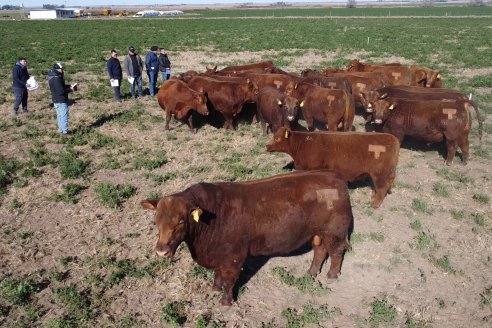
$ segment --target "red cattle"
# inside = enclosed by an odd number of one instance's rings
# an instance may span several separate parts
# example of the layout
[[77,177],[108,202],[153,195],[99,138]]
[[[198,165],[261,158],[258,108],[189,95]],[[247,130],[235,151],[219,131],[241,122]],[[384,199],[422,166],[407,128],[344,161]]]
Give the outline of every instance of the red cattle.
[[331,131],[337,131],[338,123],[343,123],[343,131],[351,131],[355,113],[355,105],[353,96],[345,90],[323,88],[306,83],[290,83],[287,87],[285,93],[296,98],[304,104],[302,108],[303,117],[307,124],[310,131],[314,131],[314,120],[319,122],[325,124],[327,129]]
[[428,68],[417,65],[410,66],[410,71],[415,75],[416,83],[417,85],[428,88],[443,88],[442,77],[441,73]]
[[301,77],[298,81],[308,83],[315,85],[325,88],[332,89],[338,89],[345,90],[351,94],[352,94],[352,89],[351,84],[347,78],[343,77],[338,77],[316,76],[309,76],[305,77]]
[[400,146],[397,139],[390,134],[383,133],[349,132],[345,133],[327,132],[304,132],[292,131],[285,128],[280,128],[267,145],[267,150],[287,153],[293,158],[295,169],[302,170],[328,169],[340,173],[348,181],[353,181],[365,176],[370,176],[374,186],[372,207],[378,208],[393,184],[395,178]]
[[354,59],[347,65],[346,70],[349,71],[369,72],[378,70],[378,69],[390,67],[401,66],[403,65],[399,63],[379,64],[363,63],[358,60],[359,59]]
[[253,82],[257,85],[259,89],[266,87],[272,87],[276,88],[282,92],[284,91],[288,83],[293,82],[298,82],[300,78],[289,75],[283,74],[273,74],[275,73],[267,74],[263,74],[247,72],[237,74],[233,76],[241,76],[249,78]]
[[223,73],[230,72],[238,72],[243,71],[254,70],[258,69],[262,70],[266,68],[273,67],[274,65],[272,61],[262,61],[262,62],[240,65],[229,66],[224,68],[220,70],[217,70],[217,66],[216,65],[213,69],[207,68],[206,73],[209,74]]
[[257,86],[251,82],[246,83],[227,81],[220,81],[207,77],[199,76],[195,76],[188,82],[188,86],[193,89],[205,93],[213,108],[223,114],[225,121],[225,127],[228,129],[234,129],[233,121],[233,117],[240,113],[244,104],[248,102],[256,102],[258,90]]
[[171,79],[164,82],[159,89],[157,96],[158,102],[160,106],[165,112],[165,129],[169,131],[169,123],[172,116],[181,121],[187,121],[189,127],[192,132],[196,132],[194,129],[193,124],[192,109],[203,115],[208,115],[207,100],[204,94],[196,91],[188,87],[186,83],[178,79]]
[[302,106],[297,99],[287,95],[272,87],[265,87],[259,90],[257,105],[257,109],[264,136],[266,134],[269,126],[271,133],[275,133],[281,126],[293,128],[297,127],[298,115]]
[[423,100],[393,99],[391,103],[385,99],[379,99],[374,104],[373,119],[376,124],[382,124],[384,132],[390,133],[397,137],[401,144],[405,136],[411,136],[429,143],[439,142],[445,140],[447,147],[447,155],[446,164],[451,165],[458,147],[462,150],[463,164],[467,164],[469,157],[469,142],[468,138],[472,123],[472,119],[471,110],[475,109],[479,125],[479,135],[480,141],[482,136],[482,122],[478,109],[471,101],[465,100],[457,100],[453,102],[446,102],[439,100]]
[[178,246],[184,241],[187,245],[192,257],[199,265],[214,271],[213,289],[219,291],[223,289],[222,305],[231,305],[233,298],[233,287],[248,256],[266,256],[290,253],[311,241],[314,251],[313,261],[308,271],[313,277],[319,273],[323,262],[329,256],[332,262],[327,277],[336,279],[340,272],[344,251],[350,248],[348,237],[353,218],[346,182],[333,172],[325,171],[312,171],[285,174],[255,181],[230,183],[200,183],[192,186],[185,190],[154,201],[144,200],[139,203],[145,208],[155,210],[155,221],[159,234],[156,250],[158,255],[170,258],[174,256]]

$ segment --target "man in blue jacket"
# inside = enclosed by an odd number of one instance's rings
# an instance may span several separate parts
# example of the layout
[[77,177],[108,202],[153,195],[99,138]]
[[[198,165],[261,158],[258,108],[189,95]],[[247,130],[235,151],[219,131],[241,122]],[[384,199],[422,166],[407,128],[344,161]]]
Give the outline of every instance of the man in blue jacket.
[[150,96],[154,96],[156,92],[156,85],[159,69],[159,60],[157,54],[158,50],[158,46],[152,46],[149,53],[147,54],[146,59],[146,66],[147,72],[149,79],[149,86]]
[[107,62],[107,69],[110,79],[111,84],[114,90],[114,94],[116,102],[121,103],[120,89],[122,80],[122,70],[120,62],[118,58],[117,51],[113,49],[111,52],[111,56]]
[[24,113],[28,113],[27,100],[28,102],[28,92],[26,84],[29,78],[29,74],[27,68],[27,62],[26,58],[20,57],[14,66],[12,71],[13,87],[15,99],[13,110],[13,114],[17,115],[19,107],[22,103]]
[[66,135],[68,132],[69,110],[68,105],[68,93],[72,91],[76,91],[76,84],[69,85],[65,84],[64,75],[64,68],[60,63],[56,63],[53,67],[48,73],[48,82],[50,87],[52,100],[57,114],[58,131],[63,134]]

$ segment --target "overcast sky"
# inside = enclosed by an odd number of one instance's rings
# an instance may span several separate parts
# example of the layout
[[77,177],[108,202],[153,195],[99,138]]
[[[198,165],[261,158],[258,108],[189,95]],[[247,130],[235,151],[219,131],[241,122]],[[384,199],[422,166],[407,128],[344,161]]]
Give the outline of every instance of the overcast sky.
[[[270,3],[277,2],[277,0],[254,0],[250,1],[230,0],[173,0],[169,1],[149,0],[65,0],[0,0],[0,5],[16,5],[21,6],[22,4],[26,7],[42,7],[43,4],[65,5],[65,7],[80,6],[107,6],[130,5],[137,5],[141,6],[144,4],[164,6],[175,4],[203,4],[226,3]],[[284,1],[288,2],[343,2],[343,0],[327,0],[323,1],[309,0]]]

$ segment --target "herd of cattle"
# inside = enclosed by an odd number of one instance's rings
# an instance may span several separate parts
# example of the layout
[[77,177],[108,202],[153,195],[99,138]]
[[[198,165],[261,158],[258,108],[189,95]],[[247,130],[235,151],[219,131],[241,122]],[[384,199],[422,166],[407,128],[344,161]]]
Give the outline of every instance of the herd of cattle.
[[[429,143],[445,141],[447,146],[446,164],[451,165],[459,145],[464,165],[469,159],[469,135],[472,124],[472,108],[478,117],[480,140],[482,135],[481,119],[476,104],[456,90],[443,88],[441,74],[425,67],[397,64],[369,64],[354,60],[345,69],[304,70],[300,75],[283,71],[268,61],[238,66],[208,69],[204,72],[188,71],[163,83],[158,94],[158,103],[165,111],[167,130],[172,117],[187,123],[192,132],[197,133],[197,124],[211,123],[219,117],[225,129],[234,129],[238,113],[252,106],[265,134],[271,129],[274,138],[267,144],[267,151],[285,152],[294,159],[295,172],[254,181],[230,183],[198,183],[181,192],[156,200],[142,200],[142,207],[156,211],[155,219],[159,234],[156,250],[158,255],[172,257],[181,242],[186,242],[193,258],[200,265],[214,271],[213,290],[224,290],[221,304],[230,305],[233,299],[232,291],[247,256],[286,254],[311,241],[314,252],[313,262],[308,272],[313,277],[318,274],[323,263],[329,255],[331,262],[328,278],[338,278],[344,252],[350,248],[348,238],[353,222],[347,182],[369,175],[374,186],[372,207],[379,207],[395,180],[400,146],[405,136],[411,136]],[[382,126],[382,132],[352,132],[356,106],[364,109],[366,121]],[[307,130],[297,122],[301,119],[306,122]],[[329,131],[313,132],[319,126]]]

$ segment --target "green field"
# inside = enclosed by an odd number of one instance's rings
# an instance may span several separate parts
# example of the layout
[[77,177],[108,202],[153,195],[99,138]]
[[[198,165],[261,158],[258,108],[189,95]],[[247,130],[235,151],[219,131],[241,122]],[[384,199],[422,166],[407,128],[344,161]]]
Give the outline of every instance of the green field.
[[[264,328],[325,327],[489,327],[492,319],[492,212],[491,208],[492,110],[492,8],[447,7],[401,8],[309,9],[197,10],[180,17],[142,19],[120,18],[82,19],[55,21],[0,21],[2,36],[0,52],[0,242],[0,327],[260,327]],[[395,187],[377,211],[370,207],[372,187],[365,180],[349,186],[355,227],[350,239],[353,249],[345,255],[340,280],[331,283],[326,277],[328,262],[315,280],[304,275],[311,259],[311,252],[249,263],[243,273],[243,281],[237,285],[235,304],[230,309],[219,305],[219,294],[211,290],[212,273],[194,263],[186,246],[180,246],[173,261],[155,257],[156,230],[152,214],[136,204],[142,199],[153,199],[182,190],[195,183],[254,180],[289,171],[290,156],[264,151],[272,135],[263,136],[259,124],[239,123],[235,132],[204,125],[193,135],[186,126],[172,120],[170,131],[165,131],[163,113],[154,98],[130,99],[127,81],[123,81],[123,104],[115,104],[104,64],[113,48],[123,55],[131,44],[144,56],[152,44],[167,47],[175,75],[185,70],[269,60],[287,71],[298,72],[305,68],[344,67],[351,59],[424,65],[442,72],[445,85],[473,95],[485,119],[483,141],[478,141],[475,117],[470,138],[472,156],[468,165],[462,166],[458,155],[452,166],[443,166],[442,142],[436,146],[406,144],[401,148]],[[55,61],[65,64],[67,82],[78,82],[79,90],[70,96],[74,102],[70,110],[70,137],[56,134],[56,118],[45,76]],[[28,57],[30,73],[38,78],[41,87],[29,94],[30,115],[12,116],[11,68],[18,56]],[[365,130],[364,118],[358,110],[355,127],[359,132]]]

